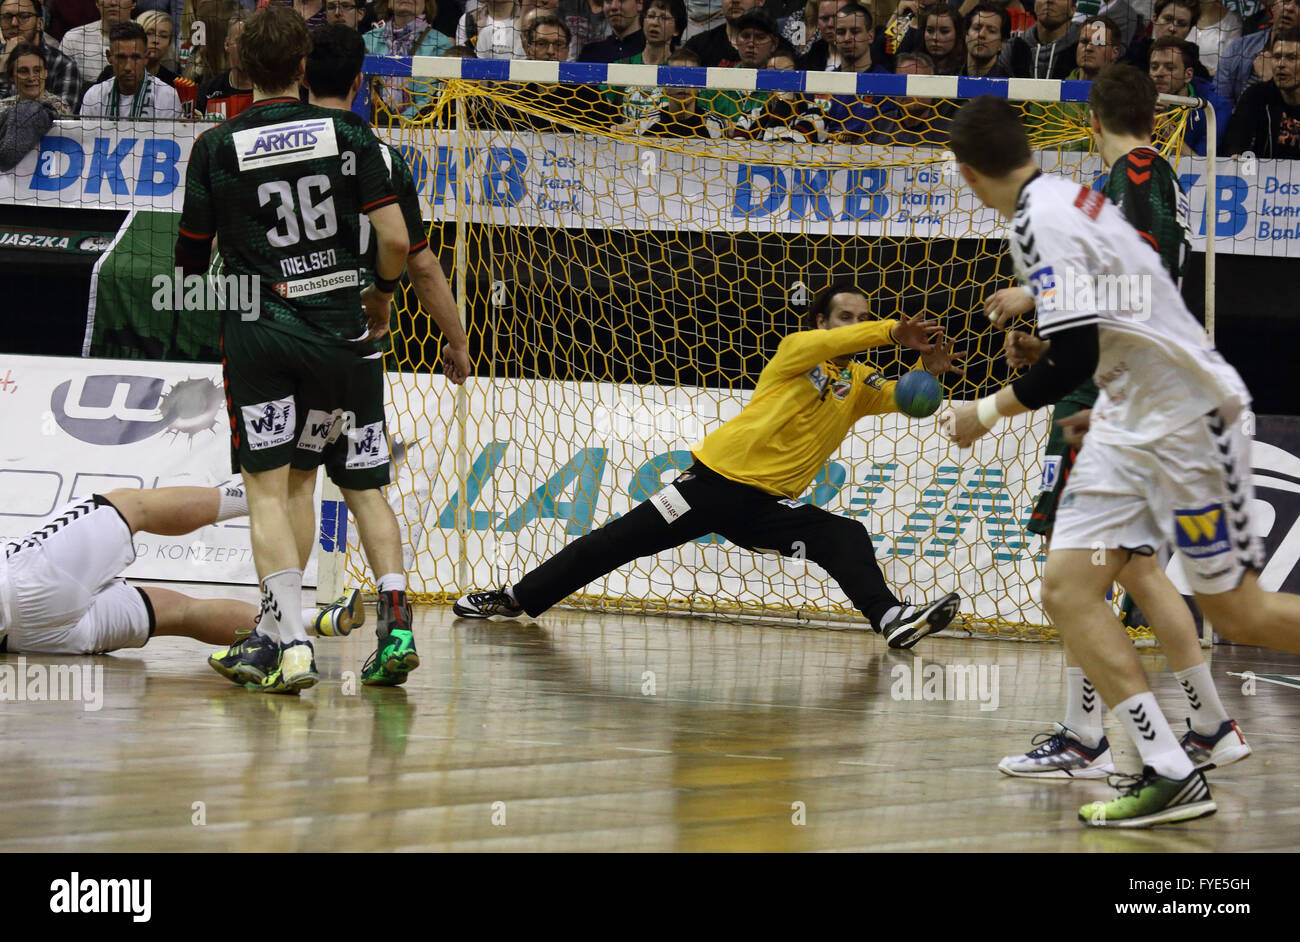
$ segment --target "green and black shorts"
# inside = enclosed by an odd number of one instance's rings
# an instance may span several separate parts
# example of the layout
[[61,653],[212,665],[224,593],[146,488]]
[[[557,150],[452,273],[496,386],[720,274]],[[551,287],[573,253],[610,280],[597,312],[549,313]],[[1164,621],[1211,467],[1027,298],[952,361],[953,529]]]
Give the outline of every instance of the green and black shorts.
[[1044,451],[1040,491],[1027,530],[1045,536],[1053,529],[1059,498],[1067,481],[1078,451],[1066,441],[1064,431],[1056,424],[1058,420],[1071,416],[1082,410],[1092,408],[1099,392],[1094,383],[1090,380],[1081,387],[1059,401],[1053,409],[1048,440]]
[[228,328],[223,334],[223,372],[231,432],[232,470],[258,472],[288,465],[306,471],[324,464],[331,479],[341,488],[362,490],[385,487],[391,480],[390,452],[384,410],[386,388],[382,357],[372,344],[340,344],[322,343],[258,323],[242,324]]

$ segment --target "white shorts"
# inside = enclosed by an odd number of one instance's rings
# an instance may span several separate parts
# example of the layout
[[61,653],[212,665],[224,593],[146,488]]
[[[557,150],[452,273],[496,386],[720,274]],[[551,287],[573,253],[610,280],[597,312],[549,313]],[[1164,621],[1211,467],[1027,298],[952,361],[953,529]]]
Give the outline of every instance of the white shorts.
[[1151,553],[1168,543],[1177,550],[1192,591],[1210,596],[1236,588],[1247,569],[1261,570],[1265,552],[1251,525],[1249,508],[1253,495],[1251,480],[1251,441],[1236,422],[1229,424],[1213,413],[1143,446],[1120,446],[1086,438],[1058,506],[1050,548],[1094,550],[1101,547]]
[[151,606],[142,592],[121,580],[120,573],[136,558],[131,533],[123,517],[112,504],[98,495],[68,504],[56,512],[47,525],[20,540],[6,545],[9,599],[13,623],[0,626],[0,632],[7,634],[7,650],[12,653],[89,654],[145,645],[155,626]]

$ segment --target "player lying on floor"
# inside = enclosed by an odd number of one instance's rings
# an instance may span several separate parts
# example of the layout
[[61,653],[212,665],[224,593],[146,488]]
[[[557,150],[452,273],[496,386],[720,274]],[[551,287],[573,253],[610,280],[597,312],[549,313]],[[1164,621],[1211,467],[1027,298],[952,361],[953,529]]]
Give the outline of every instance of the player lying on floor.
[[951,592],[920,606],[898,600],[886,584],[865,525],[797,500],[861,417],[898,411],[894,382],[887,382],[872,366],[852,361],[857,352],[894,343],[921,352],[924,366],[931,373],[961,372],[950,343],[942,343],[936,321],[919,319],[877,320],[871,315],[867,297],[852,283],[839,283],[825,290],[808,310],[807,329],[786,336],[764,369],[747,407],[693,448],[694,464],[669,485],[616,520],[575,541],[509,588],[468,593],[453,606],[456,614],[467,618],[537,616],[584,586],[638,557],[653,555],[713,532],[746,549],[804,557],[826,570],[892,648],[906,648],[948,624],[958,611],[959,595]]
[[[229,482],[218,487],[172,487],[147,490],[121,489],[71,502],[55,513],[49,523],[20,539],[6,543],[0,561],[0,653],[84,655],[144,646],[153,636],[186,636],[211,645],[229,645],[258,622],[258,605],[233,599],[196,599],[167,588],[129,586],[120,574],[137,558],[132,536],[139,531],[177,537],[214,523],[248,514],[243,483]],[[346,635],[364,619],[356,590],[352,590],[336,603],[320,611],[306,610],[301,613],[305,629],[327,636]]]

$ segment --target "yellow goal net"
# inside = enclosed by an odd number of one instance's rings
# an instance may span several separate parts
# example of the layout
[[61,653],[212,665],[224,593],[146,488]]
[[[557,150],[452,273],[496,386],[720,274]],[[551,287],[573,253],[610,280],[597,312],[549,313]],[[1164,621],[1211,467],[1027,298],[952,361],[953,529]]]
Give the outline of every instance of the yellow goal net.
[[[692,445],[741,409],[782,336],[799,328],[813,296],[834,280],[856,281],[880,318],[919,313],[935,318],[966,354],[966,375],[945,377],[946,396],[963,401],[984,394],[1011,376],[1001,357],[1002,335],[983,317],[983,298],[1012,281],[1001,222],[965,189],[944,146],[959,80],[940,76],[874,76],[675,69],[668,87],[654,66],[610,66],[599,84],[590,72],[570,72],[591,84],[555,83],[555,64],[415,59],[372,79],[378,131],[411,163],[430,231],[467,325],[474,375],[462,388],[449,384],[437,369],[441,337],[408,285],[399,291],[391,353],[389,422],[399,469],[389,495],[403,526],[411,588],[427,600],[446,601],[467,590],[511,583],[573,539],[628,511],[690,465]],[[962,591],[964,627],[1004,635],[1039,638],[1048,633],[1038,601],[1042,540],[1026,529],[1040,482],[1047,411],[1008,422],[1005,432],[962,452],[937,435],[935,418],[870,417],[862,421],[800,499],[862,522],[888,580],[900,597]],[[710,536],[617,570],[565,604],[621,611],[682,612],[839,627],[865,627],[838,586],[807,560],[757,555]],[[1088,139],[1086,105],[1060,100],[1062,83],[1035,82],[1043,100],[1021,102],[1042,167],[1093,187],[1105,169]],[[888,379],[919,366],[915,354],[884,347],[867,357]],[[1161,137],[1176,149],[1188,112],[1175,107],[1161,117]],[[354,532],[347,547],[347,579],[370,583]],[[861,95],[864,79],[880,80],[883,91]],[[800,91],[774,88],[793,74]]]

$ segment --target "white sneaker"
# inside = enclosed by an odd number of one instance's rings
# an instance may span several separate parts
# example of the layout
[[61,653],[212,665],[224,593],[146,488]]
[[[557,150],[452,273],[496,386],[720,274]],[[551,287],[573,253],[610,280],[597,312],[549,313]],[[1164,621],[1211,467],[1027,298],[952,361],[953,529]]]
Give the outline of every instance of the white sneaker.
[[1252,751],[1234,720],[1226,720],[1214,734],[1208,736],[1197,733],[1190,728],[1190,719],[1187,719],[1189,728],[1180,741],[1182,748],[1197,770],[1205,771],[1222,767],[1249,757]]
[[1115,772],[1107,738],[1103,736],[1096,747],[1089,748],[1073,737],[1064,725],[1055,722],[1053,732],[1039,734],[1032,742],[1035,748],[1024,754],[1004,757],[998,764],[999,770],[1008,775],[1048,779],[1089,778],[1103,778]]

